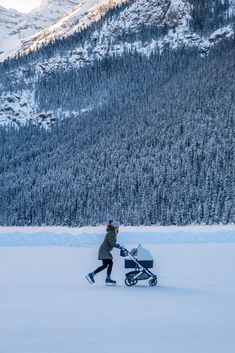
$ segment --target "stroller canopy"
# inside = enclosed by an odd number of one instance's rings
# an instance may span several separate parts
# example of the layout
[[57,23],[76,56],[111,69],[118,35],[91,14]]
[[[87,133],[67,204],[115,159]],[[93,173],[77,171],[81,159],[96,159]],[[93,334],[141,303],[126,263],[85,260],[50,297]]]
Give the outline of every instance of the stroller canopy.
[[[139,244],[137,248],[132,249],[130,252],[131,255],[135,257],[135,258],[139,263],[141,265],[144,267],[149,268],[153,268],[153,257],[150,252]],[[125,259],[125,268],[135,268],[137,265],[133,260],[129,259]]]
[[140,244],[139,243],[138,247],[131,250],[130,253],[134,256],[140,261],[153,261],[153,257],[150,252],[150,251],[146,249]]

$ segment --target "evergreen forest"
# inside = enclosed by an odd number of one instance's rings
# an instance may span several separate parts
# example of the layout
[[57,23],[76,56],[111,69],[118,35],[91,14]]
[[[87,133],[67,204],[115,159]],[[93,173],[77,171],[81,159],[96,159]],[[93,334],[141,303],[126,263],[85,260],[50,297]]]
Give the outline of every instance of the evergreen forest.
[[[94,31],[100,31],[102,20],[81,32],[45,46],[25,56],[7,60],[0,66],[0,93],[30,90],[35,93],[35,99],[38,112],[50,112],[58,115],[60,111],[68,111],[67,117],[62,116],[48,129],[30,124],[22,126],[9,125],[0,127],[0,225],[59,225],[78,226],[104,224],[109,219],[116,219],[126,225],[174,225],[235,223],[235,38],[222,40],[209,51],[208,55],[201,55],[197,48],[183,47],[173,50],[167,47],[161,53],[157,50],[147,57],[136,52],[124,52],[122,56],[108,56],[82,67],[69,66],[65,69],[54,69],[47,74],[35,75],[36,62],[45,63],[56,55],[61,57],[78,46],[85,45]],[[228,0],[189,0],[192,6],[191,29],[204,36],[231,22]],[[167,29],[163,27],[149,27],[145,25],[133,33],[129,28],[117,39],[120,43],[137,41],[148,42],[153,38],[158,39],[165,34]],[[123,5],[109,12],[104,20],[109,21],[120,13],[128,5]]]
[[102,224],[112,217],[127,225],[150,225],[226,224],[235,222],[235,78],[235,47],[233,39],[221,43],[212,50],[208,56],[202,57],[193,49],[183,48],[174,51],[166,49],[164,53],[146,57],[133,53],[126,53],[123,57],[108,58],[78,70],[58,71],[42,77],[36,83],[36,96],[39,109],[53,110],[63,106],[72,111],[90,107],[79,116],[71,116],[58,122],[48,130],[33,125],[0,127],[0,225],[59,225],[80,226]]

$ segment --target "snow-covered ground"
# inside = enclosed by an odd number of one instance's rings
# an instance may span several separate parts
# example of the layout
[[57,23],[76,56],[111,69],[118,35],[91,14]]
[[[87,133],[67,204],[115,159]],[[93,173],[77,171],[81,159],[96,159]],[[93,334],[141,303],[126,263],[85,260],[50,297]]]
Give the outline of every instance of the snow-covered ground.
[[[0,252],[0,353],[127,353],[131,352],[140,353],[232,353],[235,345],[235,226],[221,227],[152,228],[121,228],[119,238],[129,250],[140,242],[153,254],[155,261],[154,271],[158,274],[159,284],[155,287],[149,287],[146,280],[134,287],[126,287],[124,283],[124,260],[119,255],[119,250],[113,250],[115,264],[112,275],[118,282],[118,287],[108,287],[104,285],[105,274],[101,273],[97,278],[95,285],[91,285],[84,279],[85,274],[100,264],[97,258],[98,243],[103,237],[104,227],[75,229],[63,228],[46,229],[36,228],[0,228],[1,243]],[[30,237],[33,245],[48,245],[57,244],[65,246],[28,246]],[[71,239],[80,239],[80,243],[70,243]],[[63,237],[63,243],[58,241],[59,237]],[[40,232],[44,240],[40,242]]]
[[[123,244],[143,243],[146,244],[179,243],[235,243],[235,225],[216,225],[214,226],[192,226],[178,227],[174,226],[164,227],[152,226],[124,227],[120,226],[119,242]],[[102,241],[105,230],[105,224],[104,226],[75,228],[63,227],[0,227],[0,246],[46,246],[50,245],[73,246],[78,246],[97,245]]]

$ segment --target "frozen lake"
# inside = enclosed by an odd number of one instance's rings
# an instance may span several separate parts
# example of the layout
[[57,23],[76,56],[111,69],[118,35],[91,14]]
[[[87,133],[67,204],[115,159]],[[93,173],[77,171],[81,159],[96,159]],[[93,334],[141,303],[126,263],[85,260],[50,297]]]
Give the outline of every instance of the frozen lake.
[[[97,254],[98,246],[84,247],[49,246],[41,247],[0,247],[0,353],[125,353],[129,352],[142,353],[233,353],[235,341],[235,244],[231,243],[177,244],[151,244],[145,245],[156,259],[154,271],[158,273],[159,285],[155,287],[149,287],[146,280],[134,287],[126,287],[124,283],[124,266],[118,250],[113,250],[115,264],[112,277],[118,281],[118,287],[108,287],[104,285],[105,273],[100,273],[94,285],[89,285],[84,276],[98,265]],[[133,246],[127,245],[128,250]]]

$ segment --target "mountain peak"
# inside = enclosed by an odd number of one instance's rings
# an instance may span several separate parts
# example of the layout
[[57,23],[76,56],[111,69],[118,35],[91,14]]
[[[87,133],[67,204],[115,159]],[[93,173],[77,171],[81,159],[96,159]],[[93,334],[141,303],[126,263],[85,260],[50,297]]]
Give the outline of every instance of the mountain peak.
[[8,10],[3,7],[0,7],[0,62],[10,56],[14,56],[22,45],[23,42],[37,33],[49,27],[74,8],[77,5],[83,0],[43,0],[40,6],[36,8],[27,14],[23,14],[11,9]]

